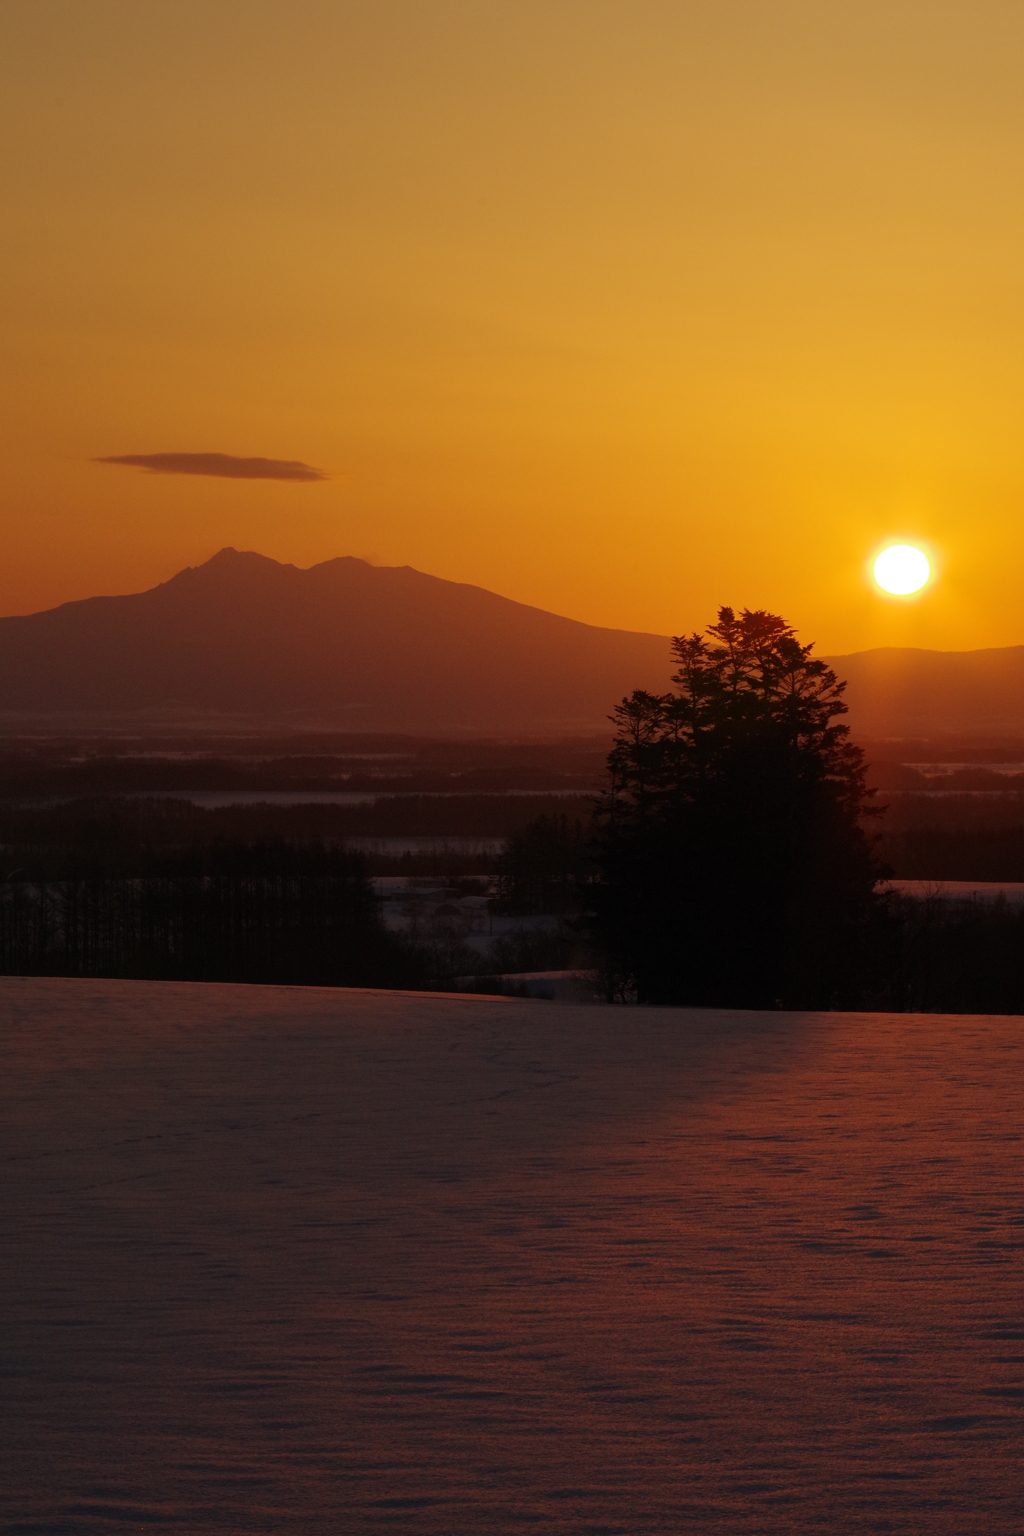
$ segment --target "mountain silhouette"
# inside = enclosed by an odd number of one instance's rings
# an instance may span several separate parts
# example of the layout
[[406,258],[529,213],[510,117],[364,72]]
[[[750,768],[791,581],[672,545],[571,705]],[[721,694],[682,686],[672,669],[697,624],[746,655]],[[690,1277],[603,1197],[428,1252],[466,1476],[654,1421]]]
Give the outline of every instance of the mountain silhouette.
[[665,637],[594,627],[503,598],[478,587],[439,579],[408,567],[382,568],[348,556],[303,569],[230,548],[145,593],[80,600],[35,615],[0,618],[0,710],[21,715],[120,716],[150,712],[250,719],[347,729],[528,731],[565,734],[602,729],[612,706],[635,686],[666,689],[672,667]]
[[[593,627],[479,589],[403,568],[377,567],[348,556],[303,569],[230,548],[145,593],[80,600],[34,615],[0,618],[0,711],[15,716],[77,721],[116,718],[259,723],[352,730],[519,732],[568,735],[605,729],[611,707],[634,688],[667,691],[673,666],[667,636]],[[1024,650],[1023,646],[964,652],[880,649],[827,658],[848,684],[849,722],[860,736],[895,737],[945,732],[1024,732]]]
[[847,680],[848,722],[858,736],[902,738],[949,733],[968,735],[1024,735],[1024,645],[963,651],[936,651],[914,648],[882,648],[826,658],[840,677]]

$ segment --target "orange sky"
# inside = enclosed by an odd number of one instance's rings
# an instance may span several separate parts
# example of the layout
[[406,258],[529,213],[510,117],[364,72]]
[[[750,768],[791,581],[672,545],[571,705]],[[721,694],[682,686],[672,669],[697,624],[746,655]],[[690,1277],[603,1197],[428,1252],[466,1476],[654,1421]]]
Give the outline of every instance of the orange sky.
[[[1024,99],[1019,82],[1024,12],[1017,0],[860,0],[853,6],[810,0],[288,0],[7,0],[0,13],[0,104],[6,229],[0,248],[4,368],[1,613],[22,612],[97,592],[138,590],[231,543],[303,565],[344,553],[467,581],[593,623],[674,632],[704,624],[721,601],[776,609],[829,652],[898,643],[954,648],[1024,642],[1019,586],[1024,552]],[[96,455],[208,452],[300,459],[330,471],[322,484],[157,475],[90,462]],[[941,578],[914,604],[880,600],[865,583],[864,560],[888,536],[926,540],[941,558]]]

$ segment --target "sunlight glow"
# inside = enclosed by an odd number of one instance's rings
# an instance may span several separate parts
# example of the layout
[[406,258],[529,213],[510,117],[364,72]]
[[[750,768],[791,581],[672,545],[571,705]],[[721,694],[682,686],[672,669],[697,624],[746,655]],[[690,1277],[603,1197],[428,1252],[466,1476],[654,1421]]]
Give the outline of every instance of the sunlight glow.
[[929,580],[931,569],[928,558],[921,549],[911,545],[897,544],[884,549],[877,557],[873,566],[874,579],[880,588],[891,595],[906,596],[920,591]]

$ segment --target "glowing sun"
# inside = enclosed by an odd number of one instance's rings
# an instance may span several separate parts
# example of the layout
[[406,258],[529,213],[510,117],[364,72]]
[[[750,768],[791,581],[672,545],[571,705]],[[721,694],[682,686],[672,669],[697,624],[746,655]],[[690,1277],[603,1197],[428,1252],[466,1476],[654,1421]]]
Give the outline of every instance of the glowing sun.
[[892,595],[906,596],[920,591],[929,580],[931,573],[930,561],[920,548],[905,544],[894,544],[884,549],[874,561],[873,570],[874,579],[881,589]]

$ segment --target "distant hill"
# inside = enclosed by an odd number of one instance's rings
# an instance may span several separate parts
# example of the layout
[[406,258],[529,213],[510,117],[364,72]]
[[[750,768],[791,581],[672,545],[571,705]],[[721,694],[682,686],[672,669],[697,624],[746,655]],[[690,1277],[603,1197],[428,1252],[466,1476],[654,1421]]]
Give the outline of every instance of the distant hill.
[[[138,595],[91,598],[29,616],[0,618],[0,711],[9,716],[95,722],[99,719],[223,724],[232,720],[286,727],[439,733],[461,731],[566,735],[604,730],[611,707],[635,687],[666,691],[672,670],[668,637],[591,626],[507,599],[477,587],[432,577],[407,567],[383,568],[346,556],[303,570],[253,553],[224,549],[205,564]],[[940,732],[1024,734],[1024,646],[965,652],[883,649],[827,658],[848,683],[849,722],[862,737],[917,736]]]
[[636,686],[666,690],[672,668],[666,637],[594,627],[515,602],[478,588],[425,575],[409,567],[378,568],[356,558],[338,558],[306,570],[227,548],[207,562],[139,595],[89,598],[34,615],[0,618],[0,710],[10,715],[178,718],[190,720],[237,718],[284,725],[322,725],[351,730],[530,732],[560,734],[602,730],[611,706]]
[[848,723],[860,737],[926,737],[938,734],[1024,736],[1024,646],[955,652],[905,648],[882,648],[826,658],[840,676],[847,680]]

